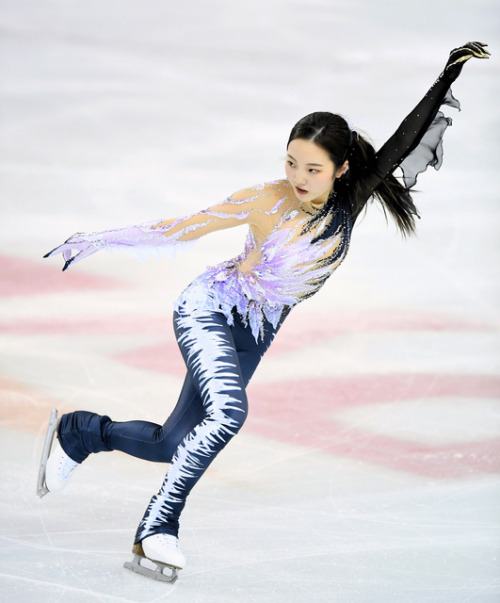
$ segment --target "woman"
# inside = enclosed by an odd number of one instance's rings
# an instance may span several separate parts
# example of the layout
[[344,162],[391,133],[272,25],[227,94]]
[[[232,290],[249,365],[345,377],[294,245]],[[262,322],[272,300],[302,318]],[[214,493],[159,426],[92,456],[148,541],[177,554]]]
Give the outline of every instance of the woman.
[[[418,174],[429,165],[439,168],[442,157],[442,135],[451,122],[438,110],[443,103],[459,108],[449,89],[470,57],[489,58],[485,45],[474,41],[452,51],[444,70],[427,94],[378,152],[339,116],[323,112],[313,113],[300,120],[292,130],[287,146],[286,179],[240,191],[221,203],[195,215],[94,234],[76,234],[45,256],[61,253],[66,261],[63,270],[104,247],[157,246],[171,247],[192,241],[210,232],[248,223],[249,232],[244,252],[236,258],[209,269],[190,284],[177,300],[174,315],[174,330],[188,370],[177,406],[163,426],[142,421],[114,422],[109,417],[83,411],[62,415],[57,428],[58,440],[45,466],[42,462],[40,495],[64,488],[74,468],[91,453],[116,449],[146,460],[172,463],[159,492],[152,497],[135,536],[134,561],[128,568],[173,582],[177,576],[175,568],[169,576],[161,573],[165,566],[181,569],[186,561],[178,546],[179,518],[189,493],[214,458],[243,425],[248,409],[245,388],[258,364],[290,310],[301,301],[317,292],[347,254],[353,224],[371,196],[375,196],[394,219],[403,234],[413,233],[417,213],[409,192]],[[139,563],[144,556],[157,563],[157,572],[148,570]],[[403,174],[403,185],[392,174],[399,167]],[[47,455],[55,426],[47,433]]]

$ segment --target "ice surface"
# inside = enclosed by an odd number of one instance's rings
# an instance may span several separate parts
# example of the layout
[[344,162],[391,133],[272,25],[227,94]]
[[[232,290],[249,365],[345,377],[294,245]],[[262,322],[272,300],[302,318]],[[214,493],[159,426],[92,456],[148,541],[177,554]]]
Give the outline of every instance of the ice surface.
[[[172,2],[168,0],[1,0],[0,113],[0,469],[2,478],[0,600],[20,602],[183,601],[187,602],[492,603],[500,600],[499,535],[500,294],[498,277],[500,209],[498,187],[499,9],[495,0],[473,2],[282,0]],[[113,453],[88,459],[62,494],[38,499],[34,490],[49,408],[94,410],[121,419],[141,418],[162,422],[174,406],[183,371],[170,327],[171,302],[201,268],[239,252],[245,234],[240,228],[206,238],[174,263],[164,259],[143,261],[101,253],[62,275],[58,261],[40,257],[74,232],[96,230],[189,213],[223,199],[241,187],[282,177],[284,145],[294,121],[313,110],[341,111],[380,146],[438,75],[450,49],[472,38],[491,44],[492,60],[467,64],[453,89],[462,106],[445,138],[443,168],[420,177],[416,201],[422,215],[418,237],[404,242],[375,206],[356,227],[348,260],[320,292],[291,315],[249,387],[251,415],[242,432],[217,459],[189,499],[182,522],[181,543],[189,563],[173,587],[125,571],[137,523],[166,468]]]

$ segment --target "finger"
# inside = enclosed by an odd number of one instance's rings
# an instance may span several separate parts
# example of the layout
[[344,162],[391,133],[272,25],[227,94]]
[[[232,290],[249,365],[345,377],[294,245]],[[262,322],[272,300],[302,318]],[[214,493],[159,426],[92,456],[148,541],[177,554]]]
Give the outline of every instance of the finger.
[[477,58],[487,58],[492,54],[485,48],[487,44],[475,41],[477,42],[469,42],[463,47],[468,49],[472,52],[473,56]]
[[[487,43],[483,43],[478,41],[470,42],[470,44],[472,44],[477,47],[483,50],[489,45]],[[485,50],[485,52],[489,52],[487,51]]]
[[450,54],[449,67],[451,67],[467,61],[474,57],[477,58],[485,59],[489,58],[490,54],[488,51],[483,48],[484,44],[476,42],[469,42],[461,47],[452,50]]
[[62,269],[62,271],[65,271],[68,267],[69,269],[70,264],[73,262],[74,258],[69,258],[65,263]]
[[475,45],[475,44],[470,46],[473,53],[473,55],[477,58],[488,58],[490,55],[489,51],[488,51],[481,46]]
[[78,262],[83,259],[95,253],[98,249],[89,244],[85,249],[83,249],[73,257],[65,257],[66,261],[62,271],[64,271],[72,264]]
[[72,250],[73,248],[78,249],[78,247],[73,247],[69,246],[65,243],[61,245],[60,245],[44,255],[43,258],[47,258],[57,254],[60,253],[62,254],[64,259],[67,260],[71,256]]
[[474,55],[470,54],[466,54],[468,55],[464,55],[456,59],[451,65],[455,65],[459,63],[468,61]]
[[47,258],[60,252],[60,248],[63,246],[58,246],[44,255],[43,258]]
[[46,258],[50,257],[59,253],[62,253],[65,260],[69,259],[72,250],[79,251],[83,250],[91,244],[85,241],[72,241],[69,238],[66,242],[60,245],[49,252],[42,257]]
[[478,58],[485,59],[490,58],[488,57],[492,55],[491,54],[488,50],[481,48],[479,52],[476,54],[474,55]]

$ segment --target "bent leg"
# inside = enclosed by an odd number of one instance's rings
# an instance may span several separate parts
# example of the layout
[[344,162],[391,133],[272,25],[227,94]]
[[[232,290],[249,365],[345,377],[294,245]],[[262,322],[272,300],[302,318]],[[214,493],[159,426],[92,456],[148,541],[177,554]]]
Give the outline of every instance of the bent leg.
[[235,314],[235,324],[230,328],[223,314],[215,313],[175,314],[175,328],[179,344],[188,368],[188,373],[177,405],[163,426],[144,421],[114,422],[107,417],[81,411],[62,416],[58,436],[65,451],[77,462],[82,462],[90,453],[108,450],[120,450],[137,457],[152,461],[173,462],[160,492],[153,498],[137,531],[136,543],[155,533],[177,534],[179,517],[189,493],[216,455],[239,430],[246,419],[248,408],[245,388],[277,331],[267,322],[263,340],[256,343],[249,328]]
[[161,426],[157,424],[145,421],[111,422],[105,427],[104,434],[106,441],[112,450],[119,450],[136,457],[149,461],[170,463],[177,448],[185,436],[198,424],[204,419],[206,413],[200,396],[197,391],[189,372],[185,379],[177,404],[166,422]]
[[[206,418],[207,411],[200,392],[201,387],[199,380],[195,382],[190,371],[188,371],[176,406],[163,426],[150,422],[138,420],[123,422],[115,422],[108,417],[85,411],[77,411],[62,416],[59,424],[58,435],[62,448],[74,461],[81,463],[92,453],[117,450],[148,461],[170,463],[177,448],[186,435]],[[231,330],[223,318],[224,329],[229,333],[234,332],[234,342],[230,334],[230,348],[235,348],[239,360],[243,387],[238,385],[239,390],[244,390],[260,359],[262,352],[250,333],[237,324]],[[239,361],[233,360],[236,367]],[[180,345],[187,349],[189,345]]]
[[266,349],[270,344],[277,330],[272,328],[260,343],[256,343],[249,328],[242,325],[239,320],[230,328],[225,317],[218,313],[198,313],[194,314],[177,314],[175,320],[176,335],[190,374],[201,396],[206,414],[205,418],[187,435],[178,448],[160,491],[152,499],[136,533],[136,543],[156,533],[178,535],[179,519],[189,493],[216,456],[239,430],[246,419],[248,406],[245,388]]
[[124,422],[115,422],[108,417],[85,411],[77,411],[62,416],[58,428],[58,437],[64,451],[75,461],[79,463],[83,462],[90,453],[117,450],[148,461],[169,463],[175,451],[182,440],[195,426],[203,420],[205,413],[202,401],[188,372],[177,403],[172,413],[163,426],[150,422],[137,420]]
[[153,497],[137,531],[136,543],[156,533],[178,534],[178,519],[185,504],[186,497],[217,454],[239,430],[246,419],[248,407],[244,384],[230,327],[222,314],[212,312],[175,314],[175,329],[178,342],[189,372],[203,402],[205,417],[183,440],[176,451],[164,482],[158,494]]

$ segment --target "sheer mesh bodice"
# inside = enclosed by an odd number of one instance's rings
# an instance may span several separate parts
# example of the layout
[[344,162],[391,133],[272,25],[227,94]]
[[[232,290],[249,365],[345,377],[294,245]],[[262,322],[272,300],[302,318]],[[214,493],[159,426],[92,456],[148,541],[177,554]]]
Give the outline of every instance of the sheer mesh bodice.
[[[352,225],[349,207],[335,200],[335,208],[321,220],[314,220],[314,215],[308,214],[300,208],[287,181],[279,181],[261,186],[260,192],[243,202],[230,199],[225,205],[225,214],[219,209],[202,214],[210,220],[213,215],[213,228],[217,228],[219,220],[236,220],[248,222],[249,226],[244,252],[233,259],[209,268],[186,289],[177,301],[177,308],[185,304],[191,311],[210,309],[223,312],[231,325],[233,307],[250,324],[255,338],[259,337],[266,319],[276,326],[283,311],[315,293],[342,261],[347,253]],[[195,235],[196,231],[188,219],[179,232],[178,240]],[[320,235],[328,228],[333,230],[333,234],[323,239]],[[198,227],[205,229],[210,226],[208,221]],[[183,235],[187,228],[190,234]]]

